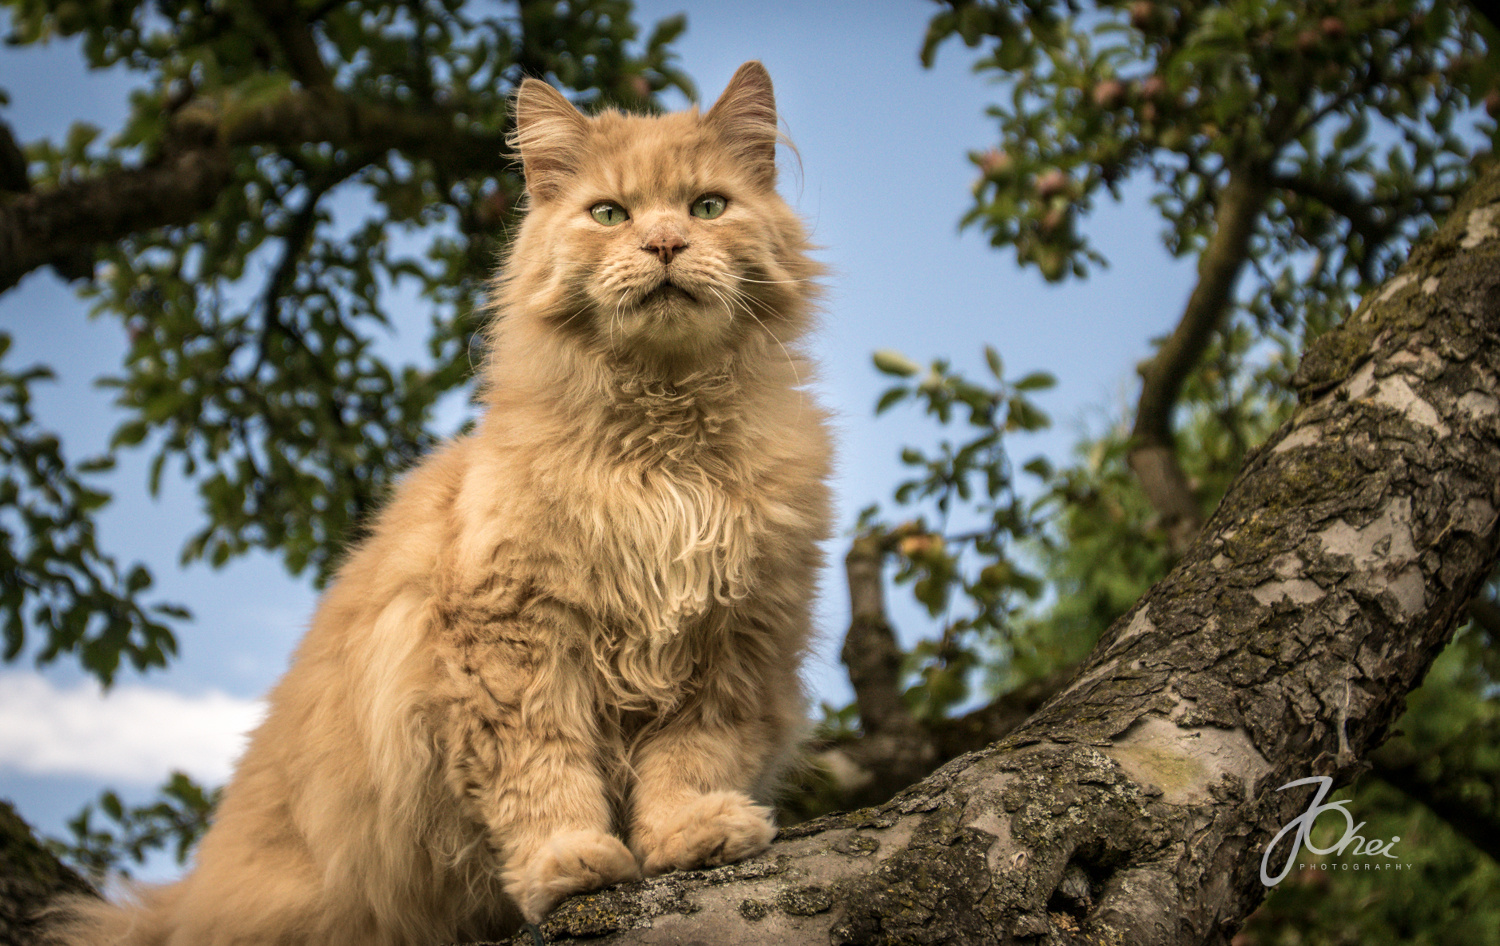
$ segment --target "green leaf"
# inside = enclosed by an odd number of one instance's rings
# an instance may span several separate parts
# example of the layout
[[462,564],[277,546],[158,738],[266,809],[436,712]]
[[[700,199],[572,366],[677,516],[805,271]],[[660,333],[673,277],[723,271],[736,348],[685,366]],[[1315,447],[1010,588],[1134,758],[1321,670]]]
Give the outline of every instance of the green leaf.
[[1056,385],[1056,377],[1049,372],[1043,371],[1038,371],[1026,375],[1014,383],[1013,387],[1018,391],[1028,391],[1048,389]]
[[1003,377],[1003,362],[997,350],[991,344],[984,346],[984,354],[987,365],[993,377],[1000,381]]
[[1053,476],[1055,471],[1051,463],[1044,457],[1038,456],[1024,464],[1022,469],[1034,475],[1043,480],[1050,480]]
[[872,357],[873,363],[878,370],[886,374],[903,377],[910,377],[920,372],[920,367],[898,351],[883,349],[875,352]]
[[878,400],[875,410],[876,415],[882,414],[888,409],[909,396],[910,390],[904,387],[894,387],[885,391]]

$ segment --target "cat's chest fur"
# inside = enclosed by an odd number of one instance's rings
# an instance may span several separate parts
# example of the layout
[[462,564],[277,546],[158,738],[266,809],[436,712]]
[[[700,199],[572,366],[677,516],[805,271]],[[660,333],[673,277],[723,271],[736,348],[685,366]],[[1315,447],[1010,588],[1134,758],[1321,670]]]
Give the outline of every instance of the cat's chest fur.
[[663,384],[625,385],[622,400],[608,418],[594,488],[578,491],[576,512],[587,542],[600,554],[604,611],[612,621],[623,621],[657,642],[672,638],[716,606],[731,606],[751,593],[753,568],[765,526],[762,496],[765,487],[754,459],[753,435],[736,412],[720,407],[710,393]]

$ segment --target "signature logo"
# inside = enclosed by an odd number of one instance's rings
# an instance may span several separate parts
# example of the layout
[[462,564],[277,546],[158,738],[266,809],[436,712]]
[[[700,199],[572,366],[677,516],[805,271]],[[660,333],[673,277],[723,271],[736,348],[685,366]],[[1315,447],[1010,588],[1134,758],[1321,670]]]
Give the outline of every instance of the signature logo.
[[[1275,886],[1290,873],[1298,851],[1304,847],[1313,854],[1342,856],[1346,850],[1352,855],[1379,856],[1396,859],[1390,848],[1401,838],[1395,835],[1388,841],[1368,839],[1357,833],[1364,827],[1365,822],[1356,823],[1347,809],[1348,800],[1324,804],[1324,800],[1333,787],[1333,779],[1327,776],[1313,776],[1289,782],[1276,790],[1280,791],[1304,785],[1315,784],[1319,786],[1306,810],[1284,826],[1268,845],[1263,856],[1260,874],[1263,884],[1268,887]],[[1331,811],[1337,811],[1345,820],[1345,830],[1337,843],[1327,848],[1318,848],[1311,839],[1312,828],[1319,817]],[[1273,876],[1267,871],[1273,852],[1290,833],[1292,840],[1291,848],[1280,872]]]

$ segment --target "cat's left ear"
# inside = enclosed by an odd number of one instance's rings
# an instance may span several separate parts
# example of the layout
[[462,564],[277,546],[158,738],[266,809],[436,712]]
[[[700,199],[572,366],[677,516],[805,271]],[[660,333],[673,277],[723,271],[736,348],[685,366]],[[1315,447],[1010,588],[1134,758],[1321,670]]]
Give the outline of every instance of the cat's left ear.
[[769,74],[759,61],[749,61],[739,67],[725,90],[705,117],[705,123],[715,127],[727,145],[741,158],[757,177],[768,185],[775,184],[775,149],[777,138],[777,118],[773,88]]
[[574,171],[584,149],[589,120],[554,88],[539,79],[527,78],[519,86],[514,100],[515,130],[509,142],[520,154],[528,191],[534,199],[548,199],[560,191],[563,180]]

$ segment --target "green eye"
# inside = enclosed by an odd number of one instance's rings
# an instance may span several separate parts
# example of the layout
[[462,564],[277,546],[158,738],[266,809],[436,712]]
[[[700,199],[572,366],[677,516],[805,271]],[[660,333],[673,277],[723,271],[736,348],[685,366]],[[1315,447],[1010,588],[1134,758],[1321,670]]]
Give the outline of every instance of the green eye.
[[591,208],[591,217],[604,226],[615,226],[622,223],[630,217],[623,207],[613,202],[606,201],[597,204]]
[[725,210],[727,202],[724,197],[714,194],[708,194],[700,197],[693,202],[690,209],[692,216],[702,219],[713,219],[719,217]]

